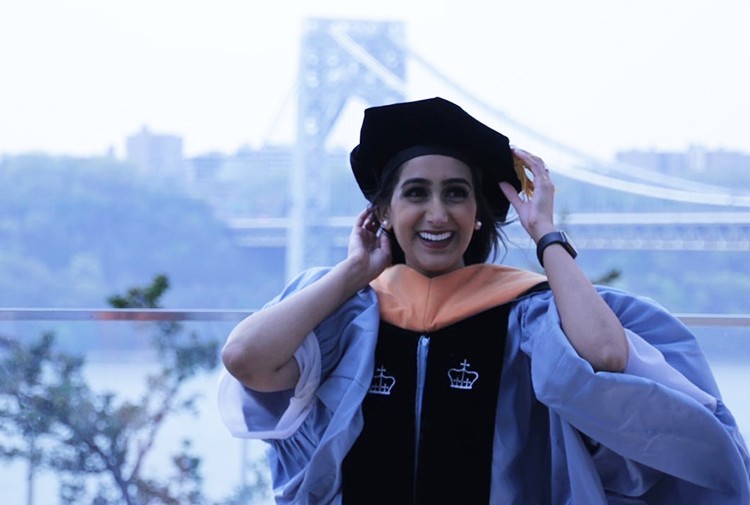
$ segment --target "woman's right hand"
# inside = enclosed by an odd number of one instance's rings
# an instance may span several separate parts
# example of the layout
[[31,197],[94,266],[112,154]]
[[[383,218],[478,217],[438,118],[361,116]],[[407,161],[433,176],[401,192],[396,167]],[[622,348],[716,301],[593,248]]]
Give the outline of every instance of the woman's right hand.
[[347,260],[353,264],[357,273],[362,276],[361,281],[365,285],[378,276],[392,263],[390,240],[386,233],[379,233],[379,224],[373,208],[369,207],[359,214],[353,227],[349,238]]
[[390,243],[388,236],[366,227],[375,216],[370,208],[359,215],[350,235],[347,258],[335,266],[319,279],[277,303],[256,312],[239,323],[232,331],[222,353],[222,358],[227,370],[248,388],[258,391],[279,391],[295,387],[300,375],[299,367],[292,355],[315,327],[361,289],[365,287],[391,263]]

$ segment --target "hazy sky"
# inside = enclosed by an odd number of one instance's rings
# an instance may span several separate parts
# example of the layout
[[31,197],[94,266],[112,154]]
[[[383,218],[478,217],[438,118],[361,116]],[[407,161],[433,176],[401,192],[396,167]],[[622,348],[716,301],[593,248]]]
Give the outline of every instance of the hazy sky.
[[[498,1],[382,0],[375,2],[344,0],[287,1],[221,0],[25,0],[0,3],[0,154],[40,150],[61,154],[87,155],[104,153],[111,145],[121,156],[125,137],[147,124],[152,131],[183,135],[188,156],[212,150],[234,152],[239,146],[291,140],[293,114],[287,98],[294,85],[303,20],[310,17],[404,21],[408,46],[476,96],[532,128],[583,151],[609,159],[616,150],[632,148],[686,149],[690,144],[750,152],[750,3],[746,0],[600,0]],[[444,95],[475,111],[439,82],[410,65],[409,99]],[[350,146],[356,143],[358,124],[337,132],[336,141]]]

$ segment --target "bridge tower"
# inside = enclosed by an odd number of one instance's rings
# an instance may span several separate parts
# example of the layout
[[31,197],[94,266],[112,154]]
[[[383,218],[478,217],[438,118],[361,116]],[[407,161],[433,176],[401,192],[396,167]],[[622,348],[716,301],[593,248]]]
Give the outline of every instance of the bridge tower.
[[290,223],[287,236],[286,277],[291,278],[305,268],[332,264],[332,228],[326,224],[330,214],[331,195],[324,168],[325,144],[348,100],[356,96],[372,106],[404,100],[405,59],[403,23],[397,22],[386,22],[313,19],[306,22],[303,33],[299,65],[297,135],[294,163],[291,174],[291,196]]

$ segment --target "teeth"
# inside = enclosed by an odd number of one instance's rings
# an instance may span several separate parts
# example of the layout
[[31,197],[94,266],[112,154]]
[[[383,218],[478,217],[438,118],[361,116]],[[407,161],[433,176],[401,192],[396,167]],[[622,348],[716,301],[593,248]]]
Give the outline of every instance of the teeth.
[[440,241],[446,240],[451,237],[452,233],[450,232],[445,232],[437,234],[425,232],[420,232],[419,235],[422,239],[435,242]]

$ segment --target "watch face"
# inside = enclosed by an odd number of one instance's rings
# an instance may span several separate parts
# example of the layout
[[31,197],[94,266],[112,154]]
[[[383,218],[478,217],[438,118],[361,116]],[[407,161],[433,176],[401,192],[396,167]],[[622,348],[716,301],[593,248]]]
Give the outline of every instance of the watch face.
[[565,231],[560,231],[561,238],[562,238],[565,243],[572,245],[572,242],[570,238]]
[[570,239],[566,232],[562,231],[560,232],[564,247],[568,250],[571,255],[575,258],[577,254],[577,251],[574,245]]

